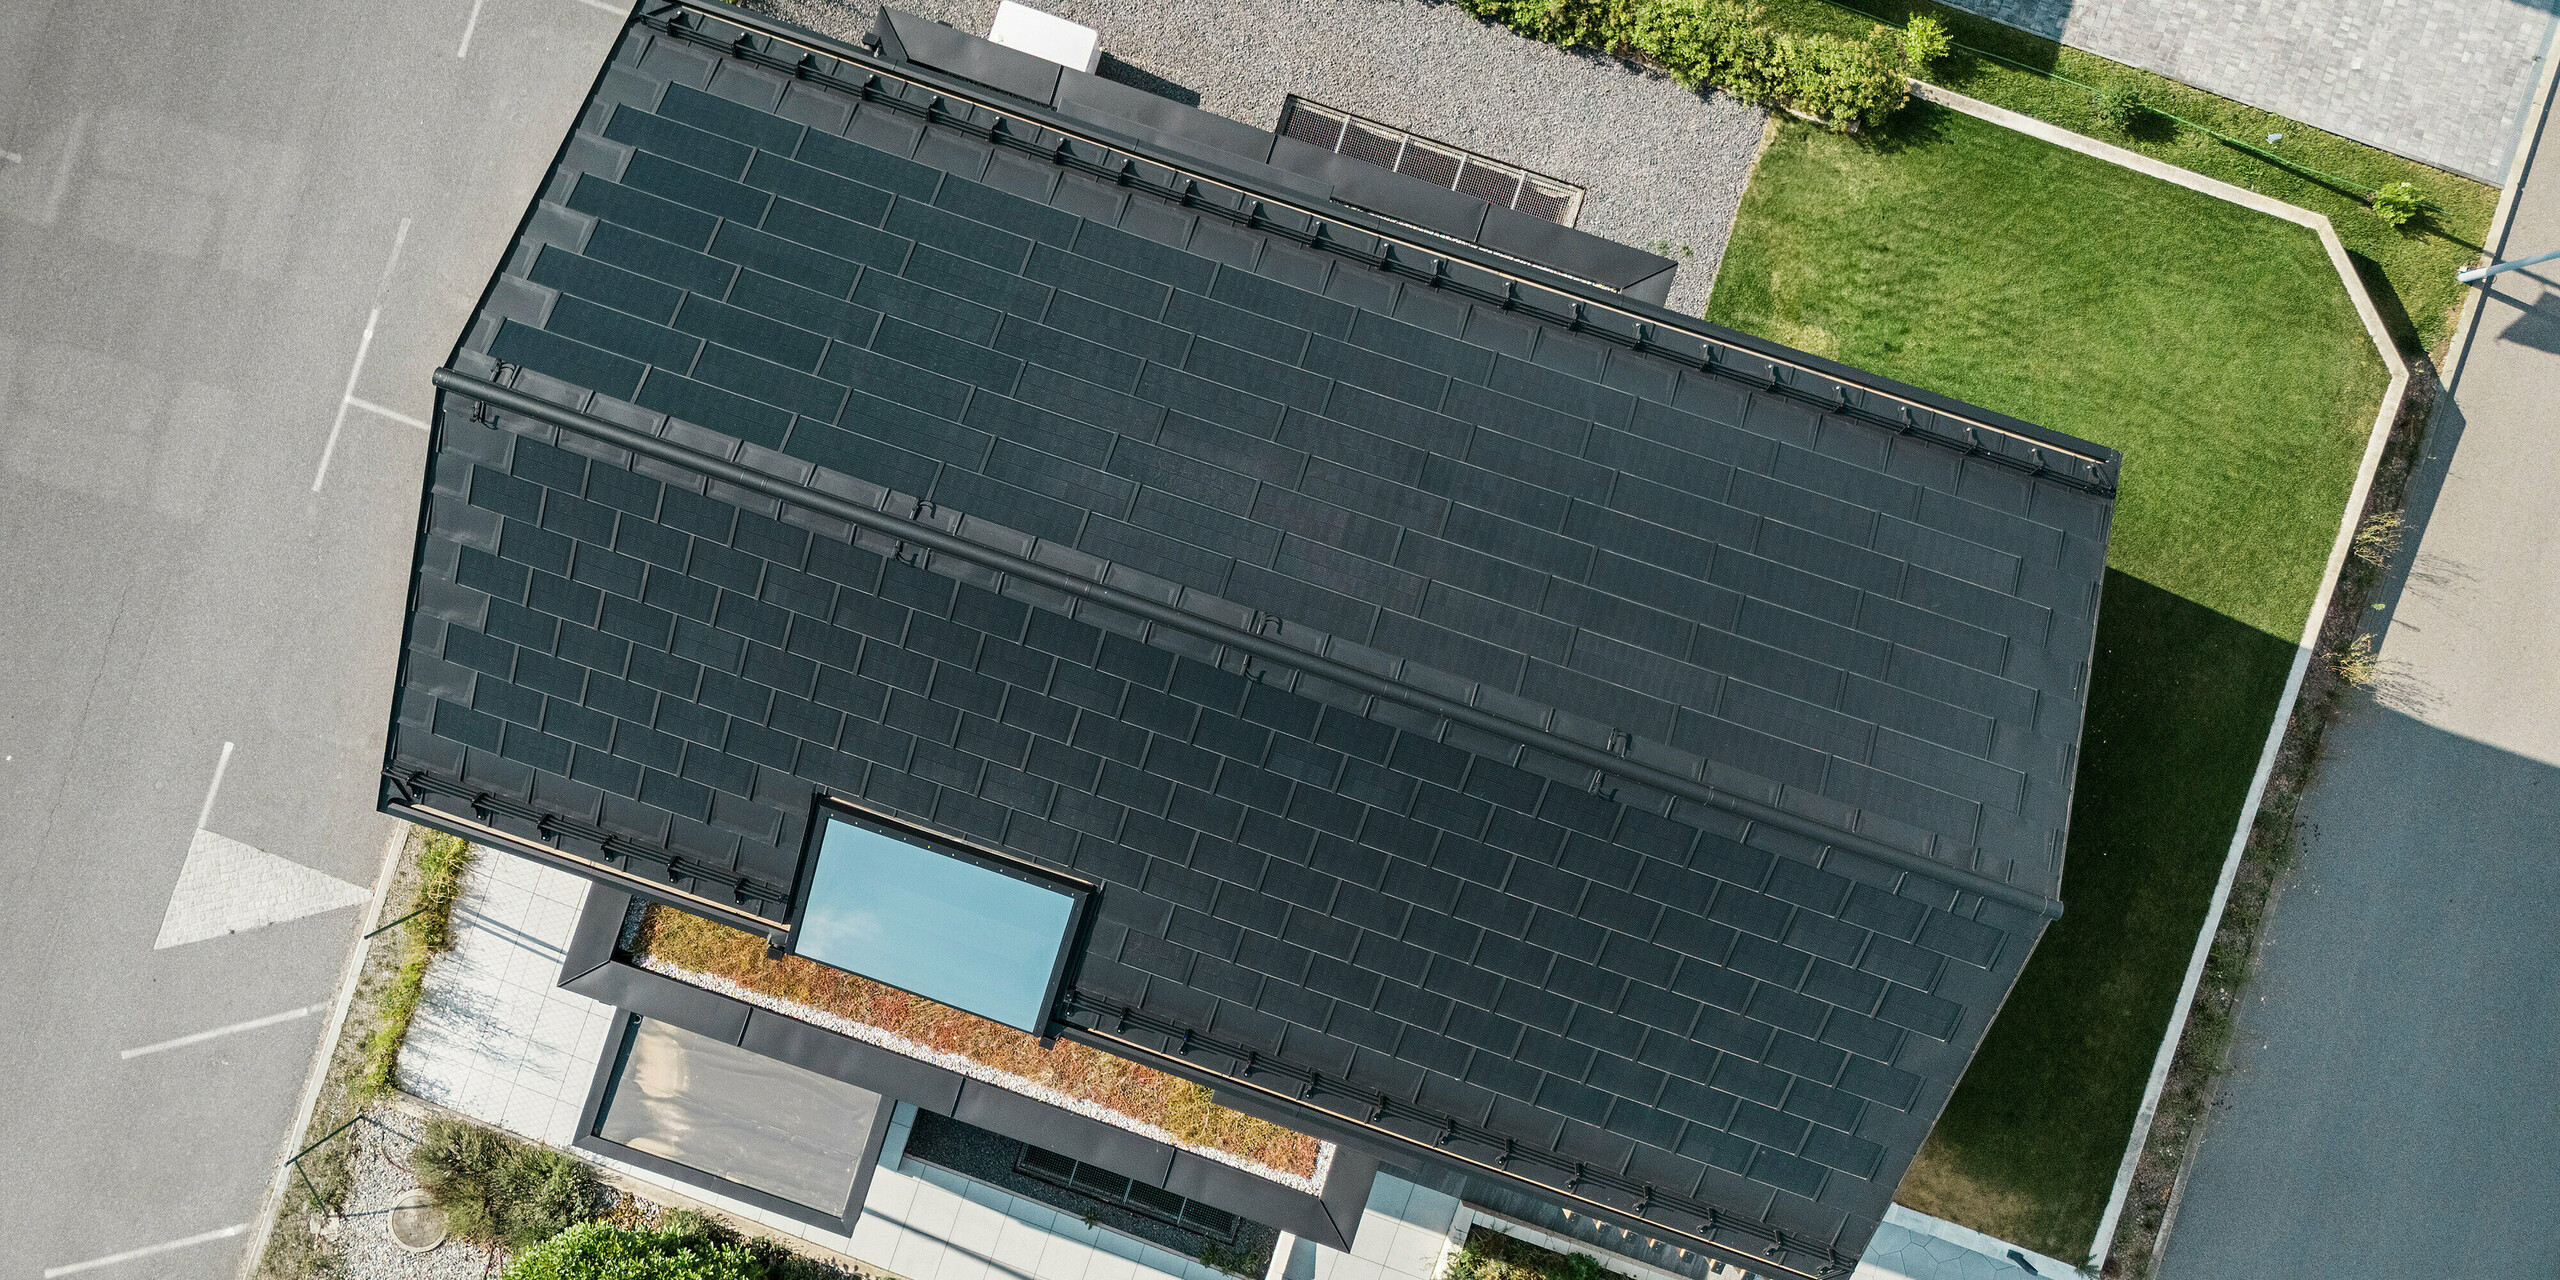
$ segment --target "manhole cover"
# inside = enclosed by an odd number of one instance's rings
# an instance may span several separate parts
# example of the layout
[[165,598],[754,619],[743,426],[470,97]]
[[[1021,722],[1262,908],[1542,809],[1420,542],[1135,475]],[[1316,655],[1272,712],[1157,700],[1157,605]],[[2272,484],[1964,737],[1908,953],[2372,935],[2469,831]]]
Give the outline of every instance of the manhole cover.
[[447,1232],[444,1213],[422,1196],[414,1196],[393,1207],[386,1216],[388,1233],[393,1241],[406,1251],[413,1253],[429,1252],[444,1243]]

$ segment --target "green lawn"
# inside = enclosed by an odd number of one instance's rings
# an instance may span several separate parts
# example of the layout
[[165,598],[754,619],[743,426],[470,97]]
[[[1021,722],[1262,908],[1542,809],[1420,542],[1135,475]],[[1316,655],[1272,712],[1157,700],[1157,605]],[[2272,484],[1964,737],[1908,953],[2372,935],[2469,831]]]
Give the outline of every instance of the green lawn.
[[2339,519],[2387,375],[2312,232],[1916,101],[1881,137],[1859,141],[1787,122],[1774,135],[1746,195],[1709,312],[1711,319],[2119,448],[2126,453],[2063,894],[2065,904],[1900,1193],[1904,1202],[2064,1259],[2085,1257]]
[[[2328,216],[2363,277],[2386,321],[2405,350],[2431,350],[2448,334],[2462,289],[2452,275],[2473,262],[2498,198],[2494,188],[2136,69],[1926,0],[1764,0],[1767,18],[1784,28],[1855,35],[1869,30],[1877,17],[1898,25],[1917,13],[1935,16],[1965,46],[1933,66],[1925,80]],[[2235,138],[2266,147],[2294,169],[2155,119],[2129,134],[2098,121],[2089,91],[1972,52],[1978,49],[2088,85],[2135,84],[2155,106]],[[2366,187],[2411,180],[2441,209],[2402,231],[2385,226],[2369,212],[2359,191],[2323,180],[2323,173]],[[2269,133],[2282,134],[2281,142],[2263,143]]]

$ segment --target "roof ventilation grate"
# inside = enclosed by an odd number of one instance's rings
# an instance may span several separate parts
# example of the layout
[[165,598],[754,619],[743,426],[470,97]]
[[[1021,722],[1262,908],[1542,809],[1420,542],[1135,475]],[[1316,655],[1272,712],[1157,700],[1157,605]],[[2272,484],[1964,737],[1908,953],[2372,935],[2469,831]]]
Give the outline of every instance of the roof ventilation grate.
[[1459,191],[1495,205],[1568,227],[1575,224],[1585,189],[1415,135],[1398,128],[1290,95],[1285,102],[1279,132],[1283,135],[1447,189]]

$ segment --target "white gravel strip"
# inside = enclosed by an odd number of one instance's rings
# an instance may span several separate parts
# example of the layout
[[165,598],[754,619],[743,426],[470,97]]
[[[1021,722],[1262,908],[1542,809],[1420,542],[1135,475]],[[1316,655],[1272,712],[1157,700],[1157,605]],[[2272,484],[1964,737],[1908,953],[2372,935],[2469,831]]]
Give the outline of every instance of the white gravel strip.
[[[1578,228],[1682,260],[1667,306],[1688,315],[1702,314],[1762,137],[1765,112],[1720,93],[1699,94],[1611,59],[1569,53],[1480,21],[1452,5],[1415,0],[1229,0],[1217,4],[1132,0],[1038,0],[1037,7],[1098,29],[1106,53],[1196,95],[1195,105],[1267,130],[1277,126],[1285,95],[1292,93],[1587,188]],[[746,6],[815,31],[856,43],[876,19],[876,0],[745,0]],[[990,28],[997,0],[897,0],[899,5],[979,36]]]
[[720,976],[696,972],[654,957],[640,956],[633,961],[641,967],[685,983],[712,990],[1025,1095],[1311,1194],[1320,1193],[1334,1155],[1334,1143],[1321,1142],[1313,1176],[1302,1176],[1272,1168],[1225,1151],[1188,1143],[1158,1126],[971,1059],[935,1049],[863,1022],[761,992]]

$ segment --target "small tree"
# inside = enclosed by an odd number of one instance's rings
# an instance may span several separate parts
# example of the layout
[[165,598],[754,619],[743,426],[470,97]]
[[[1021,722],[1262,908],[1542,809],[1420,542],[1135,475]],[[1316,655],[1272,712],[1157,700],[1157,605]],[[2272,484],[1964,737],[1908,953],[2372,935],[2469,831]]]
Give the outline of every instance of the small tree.
[[552,1149],[515,1141],[486,1128],[456,1120],[440,1118],[430,1121],[424,1138],[412,1156],[412,1169],[456,1235],[480,1243],[523,1249],[594,1217],[599,1190],[592,1170],[580,1161]]
[[2397,181],[2379,188],[2372,197],[2370,203],[2375,216],[2388,226],[2399,228],[2411,222],[2424,212],[2427,199],[2424,192],[2410,181]]
[[1951,35],[1943,23],[1932,16],[1924,14],[1912,18],[1902,32],[1901,43],[1904,56],[1914,74],[1924,72],[1936,61],[1951,52],[1953,44]]
[[2094,113],[2101,122],[2120,132],[2130,131],[2154,111],[2142,86],[2132,82],[2114,82],[2101,88],[2094,99]]

